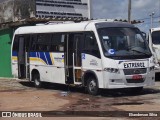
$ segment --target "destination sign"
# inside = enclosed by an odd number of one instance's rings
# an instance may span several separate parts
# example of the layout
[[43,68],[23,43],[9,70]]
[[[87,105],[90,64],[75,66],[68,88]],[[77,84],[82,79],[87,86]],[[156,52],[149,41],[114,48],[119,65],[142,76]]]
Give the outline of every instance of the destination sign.
[[144,68],[145,66],[144,62],[141,62],[137,63],[124,63],[124,68]]

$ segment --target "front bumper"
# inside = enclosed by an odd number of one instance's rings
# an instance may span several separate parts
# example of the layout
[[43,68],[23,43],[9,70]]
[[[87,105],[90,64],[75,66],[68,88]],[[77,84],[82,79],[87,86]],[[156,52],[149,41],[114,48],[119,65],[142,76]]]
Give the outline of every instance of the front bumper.
[[[105,82],[104,88],[112,89],[121,88],[126,88],[139,87],[150,86],[154,86],[155,84],[155,72],[153,71],[148,72],[144,74],[139,74],[143,77],[141,78],[143,79],[135,80],[132,79],[133,75],[125,75],[122,69],[120,73],[121,74],[108,74],[107,76],[107,73],[104,77],[104,84]],[[107,79],[108,77],[108,81]]]

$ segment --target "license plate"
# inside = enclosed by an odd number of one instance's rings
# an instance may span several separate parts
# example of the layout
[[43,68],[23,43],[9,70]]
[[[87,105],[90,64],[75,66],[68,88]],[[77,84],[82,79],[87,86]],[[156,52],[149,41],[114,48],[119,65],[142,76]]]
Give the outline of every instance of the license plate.
[[134,75],[133,74],[132,79],[137,80],[138,80],[142,79],[142,75]]

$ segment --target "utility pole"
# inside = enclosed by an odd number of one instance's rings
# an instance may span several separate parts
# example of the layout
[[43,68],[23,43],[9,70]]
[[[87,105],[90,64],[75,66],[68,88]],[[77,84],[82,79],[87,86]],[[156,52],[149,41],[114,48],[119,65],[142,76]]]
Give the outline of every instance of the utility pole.
[[128,3],[128,22],[131,23],[131,0],[129,0]]
[[159,15],[159,23],[160,21],[160,0],[159,1],[159,9],[158,7]]
[[91,1],[93,0],[88,0],[88,17],[91,21],[92,17],[92,2]]
[[156,14],[153,12],[149,15],[151,18],[151,29],[153,26],[153,16]]

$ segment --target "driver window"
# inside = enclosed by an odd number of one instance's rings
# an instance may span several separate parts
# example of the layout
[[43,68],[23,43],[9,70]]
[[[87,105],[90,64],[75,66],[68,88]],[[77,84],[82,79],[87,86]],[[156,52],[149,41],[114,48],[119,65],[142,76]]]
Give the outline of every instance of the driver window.
[[89,33],[86,33],[85,36],[84,48],[83,52],[84,50],[84,53],[88,53],[89,54],[97,57],[100,58],[100,54],[98,46],[96,39],[93,34]]

